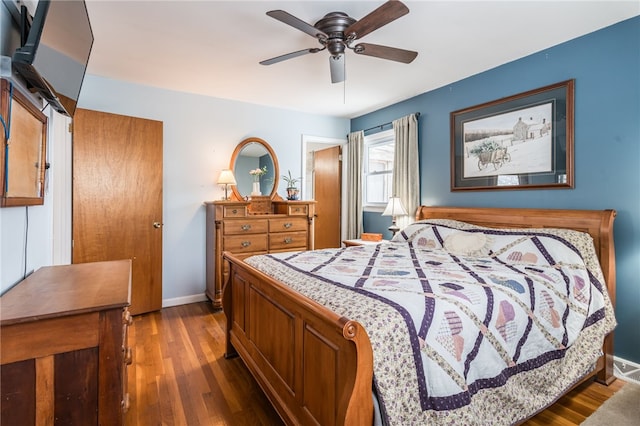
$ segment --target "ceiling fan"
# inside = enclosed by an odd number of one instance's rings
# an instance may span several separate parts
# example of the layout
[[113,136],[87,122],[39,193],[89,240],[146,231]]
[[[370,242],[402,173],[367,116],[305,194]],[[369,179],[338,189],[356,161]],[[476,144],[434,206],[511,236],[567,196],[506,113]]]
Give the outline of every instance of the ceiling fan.
[[274,10],[267,12],[267,15],[308,34],[316,38],[323,47],[305,49],[293,52],[259,62],[263,65],[269,65],[307,54],[320,52],[326,49],[330,54],[329,58],[331,78],[332,83],[338,83],[345,80],[345,60],[344,55],[347,48],[357,54],[375,57],[405,63],[411,63],[415,58],[418,52],[391,47],[367,43],[357,43],[352,48],[352,43],[379,28],[409,13],[409,9],[401,2],[396,0],[389,0],[361,19],[357,20],[342,12],[330,12],[312,26],[283,10]]

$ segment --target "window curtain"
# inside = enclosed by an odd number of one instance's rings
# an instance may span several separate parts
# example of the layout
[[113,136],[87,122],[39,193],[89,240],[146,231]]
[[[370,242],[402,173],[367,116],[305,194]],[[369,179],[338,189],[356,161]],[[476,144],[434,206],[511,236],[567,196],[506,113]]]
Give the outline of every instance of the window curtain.
[[363,218],[362,195],[363,179],[364,131],[351,132],[348,136],[348,156],[347,179],[347,207],[346,234],[346,239],[358,239],[363,231]]
[[393,195],[399,197],[408,213],[408,216],[399,216],[397,219],[397,224],[401,229],[415,221],[415,215],[420,203],[419,170],[418,143],[418,114],[411,114],[393,121],[393,127],[395,135],[395,147],[394,166],[392,182],[393,182]]

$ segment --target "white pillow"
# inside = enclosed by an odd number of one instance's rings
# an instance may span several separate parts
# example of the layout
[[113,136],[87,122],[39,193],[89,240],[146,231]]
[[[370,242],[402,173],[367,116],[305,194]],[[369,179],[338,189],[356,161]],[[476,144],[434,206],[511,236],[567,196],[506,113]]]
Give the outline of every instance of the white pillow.
[[480,232],[454,232],[446,237],[444,240],[444,248],[450,253],[455,255],[470,256],[484,256],[488,254],[491,241],[490,237]]

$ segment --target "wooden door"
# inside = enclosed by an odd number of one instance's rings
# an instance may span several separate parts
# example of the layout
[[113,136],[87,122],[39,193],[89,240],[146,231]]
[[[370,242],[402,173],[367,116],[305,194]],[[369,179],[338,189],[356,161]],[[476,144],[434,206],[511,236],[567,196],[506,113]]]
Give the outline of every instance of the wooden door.
[[138,314],[160,309],[162,304],[162,166],[163,122],[94,111],[78,109],[73,120],[73,239],[72,262],[78,263],[124,259],[132,259],[131,314]]
[[336,146],[314,152],[314,172],[313,176],[314,182],[314,199],[316,200],[315,239],[314,249],[341,247],[341,146]]

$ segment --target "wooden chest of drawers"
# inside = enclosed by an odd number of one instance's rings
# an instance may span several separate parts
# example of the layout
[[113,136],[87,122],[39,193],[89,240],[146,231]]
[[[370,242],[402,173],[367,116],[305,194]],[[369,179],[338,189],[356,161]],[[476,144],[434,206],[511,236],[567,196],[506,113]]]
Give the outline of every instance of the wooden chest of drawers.
[[217,202],[206,202],[206,295],[212,300],[214,307],[221,308],[222,287],[227,278],[227,269],[222,260],[222,255],[225,250],[244,257],[257,254],[313,249],[313,241],[314,233],[313,222],[315,201],[272,201],[272,214],[250,214],[249,202],[239,201],[219,201]]
[[125,424],[123,412],[130,406],[127,391],[127,365],[131,363],[132,353],[128,346],[127,337],[131,317],[127,309],[130,303],[131,264],[129,260],[114,261],[43,267],[21,282],[1,297],[0,328],[2,339],[0,358],[2,377],[0,388],[1,411],[0,424],[13,425],[93,424],[116,426]]

